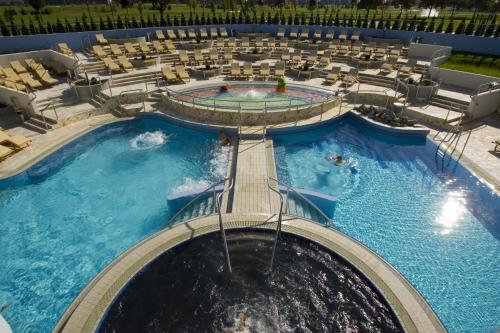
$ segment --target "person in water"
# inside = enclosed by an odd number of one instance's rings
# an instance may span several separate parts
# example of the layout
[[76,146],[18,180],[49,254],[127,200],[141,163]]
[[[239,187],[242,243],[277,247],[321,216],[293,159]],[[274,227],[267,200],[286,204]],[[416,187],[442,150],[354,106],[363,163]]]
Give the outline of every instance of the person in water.
[[219,134],[219,139],[221,142],[223,146],[229,146],[231,145],[231,141],[229,137],[222,131]]
[[345,164],[345,160],[343,159],[341,155],[336,155],[335,157],[333,156],[329,156],[327,159],[331,162],[338,166]]

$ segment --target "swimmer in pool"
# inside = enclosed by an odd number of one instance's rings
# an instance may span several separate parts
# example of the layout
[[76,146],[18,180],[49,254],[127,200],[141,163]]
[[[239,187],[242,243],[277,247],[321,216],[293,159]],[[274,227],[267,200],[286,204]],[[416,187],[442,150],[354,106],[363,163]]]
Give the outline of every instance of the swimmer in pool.
[[231,144],[230,138],[222,131],[219,134],[219,139],[221,142],[223,146],[230,146]]
[[331,162],[338,166],[345,164],[345,160],[343,159],[341,155],[336,155],[335,157],[333,156],[329,156],[327,159]]

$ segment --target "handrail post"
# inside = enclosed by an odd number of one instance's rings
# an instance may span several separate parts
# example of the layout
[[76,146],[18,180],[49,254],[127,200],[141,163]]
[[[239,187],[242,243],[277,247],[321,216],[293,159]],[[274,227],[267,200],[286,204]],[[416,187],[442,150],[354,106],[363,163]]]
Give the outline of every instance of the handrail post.
[[263,143],[265,140],[266,131],[267,123],[267,104],[265,100],[264,105],[264,115],[263,119],[264,123],[263,130]]

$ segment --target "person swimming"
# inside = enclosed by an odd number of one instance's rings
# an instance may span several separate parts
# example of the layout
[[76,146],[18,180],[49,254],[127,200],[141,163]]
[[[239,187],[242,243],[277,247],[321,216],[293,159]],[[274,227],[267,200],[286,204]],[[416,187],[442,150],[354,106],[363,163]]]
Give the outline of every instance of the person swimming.
[[338,166],[343,165],[345,164],[345,160],[343,159],[341,155],[338,155],[334,156],[330,156],[326,159]]
[[231,145],[231,141],[229,137],[222,131],[219,134],[219,139],[221,142],[223,146],[229,146]]

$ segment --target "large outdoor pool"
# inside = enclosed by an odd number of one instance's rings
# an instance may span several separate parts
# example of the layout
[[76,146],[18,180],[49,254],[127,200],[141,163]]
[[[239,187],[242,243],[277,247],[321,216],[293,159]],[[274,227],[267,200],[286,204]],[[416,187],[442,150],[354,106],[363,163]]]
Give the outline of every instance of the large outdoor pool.
[[0,182],[0,304],[11,304],[4,315],[15,332],[49,332],[72,300],[95,275],[122,252],[165,226],[173,212],[168,207],[166,197],[173,192],[204,188],[209,184],[225,176],[228,152],[219,146],[216,133],[208,133],[179,127],[158,119],[146,118],[108,125],[88,134],[65,147],[19,176]]
[[[315,190],[338,198],[334,215],[335,227],[368,246],[384,258],[406,277],[426,299],[450,332],[492,332],[500,326],[500,224],[500,198],[462,167],[446,158],[443,171],[441,158],[435,159],[436,146],[429,140],[396,137],[380,133],[368,128],[351,116],[337,123],[307,132],[274,136],[275,152],[279,178],[295,187]],[[339,167],[326,158],[341,154],[347,163]]]

